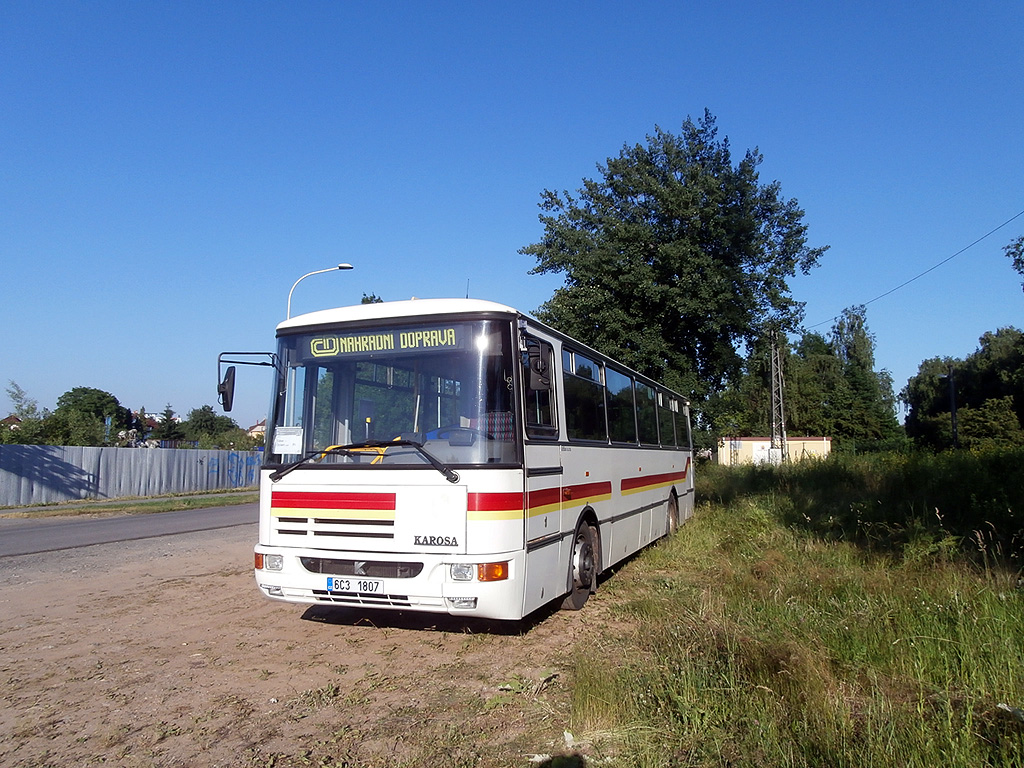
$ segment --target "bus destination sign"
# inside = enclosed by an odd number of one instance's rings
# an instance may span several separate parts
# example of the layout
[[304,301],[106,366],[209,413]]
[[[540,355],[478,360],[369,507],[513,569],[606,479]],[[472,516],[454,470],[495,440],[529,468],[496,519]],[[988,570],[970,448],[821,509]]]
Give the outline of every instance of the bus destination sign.
[[444,327],[380,332],[368,332],[344,335],[322,335],[310,337],[309,344],[309,354],[315,358],[341,357],[351,355],[360,355],[378,352],[390,352],[397,353],[420,350],[429,351],[459,349],[460,334],[455,326]]

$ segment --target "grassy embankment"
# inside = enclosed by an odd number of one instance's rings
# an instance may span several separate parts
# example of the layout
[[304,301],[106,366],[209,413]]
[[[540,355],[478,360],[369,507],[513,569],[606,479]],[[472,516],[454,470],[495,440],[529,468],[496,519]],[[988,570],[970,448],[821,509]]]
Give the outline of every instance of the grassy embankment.
[[66,502],[60,504],[11,507],[0,507],[0,517],[11,518],[65,517],[89,515],[101,515],[152,514],[164,512],[246,504],[258,502],[258,492],[252,489],[239,491],[231,490],[199,492],[192,494],[179,494],[157,497],[130,498]]
[[985,455],[847,457],[780,468],[706,469],[698,476],[698,513],[676,536],[635,559],[601,587],[634,630],[609,632],[600,642],[580,650],[575,663],[572,729],[592,744],[591,759],[598,764],[641,766],[1024,766],[1024,591],[1019,580],[1024,510],[1023,450]]

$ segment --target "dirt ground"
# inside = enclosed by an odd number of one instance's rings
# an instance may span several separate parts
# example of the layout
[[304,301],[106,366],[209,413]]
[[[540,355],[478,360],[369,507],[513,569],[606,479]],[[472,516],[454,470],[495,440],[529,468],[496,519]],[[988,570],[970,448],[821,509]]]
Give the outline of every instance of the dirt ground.
[[570,660],[577,644],[587,641],[606,617],[600,599],[591,600],[583,612],[548,612],[523,625],[468,624],[428,616],[302,607],[264,600],[255,588],[250,568],[256,525],[214,531],[0,559],[0,766],[47,766],[529,766],[543,761],[534,755],[567,754],[564,731],[569,729]]

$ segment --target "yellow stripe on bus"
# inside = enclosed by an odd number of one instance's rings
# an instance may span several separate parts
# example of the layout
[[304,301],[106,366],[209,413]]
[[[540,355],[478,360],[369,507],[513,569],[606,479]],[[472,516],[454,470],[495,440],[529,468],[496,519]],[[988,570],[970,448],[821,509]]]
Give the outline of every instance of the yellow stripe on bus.
[[531,507],[529,516],[534,517],[545,514],[562,510],[570,510],[576,508],[581,508],[589,504],[610,500],[613,497],[608,493],[570,499],[561,502]]
[[519,508],[503,510],[469,510],[466,518],[470,521],[489,521],[512,520],[523,520],[523,511],[521,507]]

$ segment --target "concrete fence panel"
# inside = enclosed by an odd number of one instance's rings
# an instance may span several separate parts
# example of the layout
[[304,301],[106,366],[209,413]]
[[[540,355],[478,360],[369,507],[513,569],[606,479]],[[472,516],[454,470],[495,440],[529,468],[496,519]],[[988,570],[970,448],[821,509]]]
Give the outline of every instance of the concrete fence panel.
[[258,484],[258,470],[263,458],[262,452],[214,450],[14,445],[0,445],[0,507],[56,503],[86,499],[110,499],[137,496],[148,496],[252,487]]

